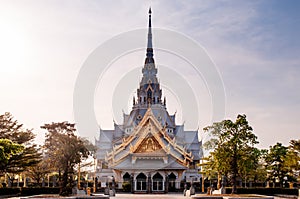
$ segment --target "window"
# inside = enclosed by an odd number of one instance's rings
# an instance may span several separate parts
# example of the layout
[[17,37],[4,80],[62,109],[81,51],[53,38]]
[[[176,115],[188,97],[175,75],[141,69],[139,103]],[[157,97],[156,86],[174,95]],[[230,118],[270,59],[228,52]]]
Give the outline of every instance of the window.
[[157,173],[153,176],[153,180],[152,189],[154,191],[163,191],[163,177],[158,173]]
[[123,176],[123,181],[125,182],[129,182],[131,177],[129,173],[127,171]]
[[145,191],[146,189],[146,182],[147,176],[146,178],[145,174],[141,173],[136,177],[136,190],[139,191]]

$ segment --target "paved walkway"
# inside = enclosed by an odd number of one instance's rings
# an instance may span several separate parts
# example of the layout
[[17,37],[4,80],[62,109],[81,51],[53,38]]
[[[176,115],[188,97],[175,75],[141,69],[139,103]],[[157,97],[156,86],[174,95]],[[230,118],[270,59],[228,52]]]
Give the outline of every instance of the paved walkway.
[[[187,199],[190,197],[185,197],[181,194],[148,194],[127,194],[117,193],[115,197],[110,197],[110,199]],[[20,199],[20,197],[11,197],[8,199]]]
[[118,193],[117,192],[116,197],[109,197],[112,199],[130,199],[134,198],[143,199],[175,199],[186,199],[190,197],[184,197],[183,194],[171,194],[173,193],[165,194],[120,194]]
[[[110,197],[110,199],[190,199],[190,197],[185,197],[181,194],[174,194],[170,193],[168,194],[127,194],[117,193],[115,197]],[[274,199],[297,199],[297,196],[292,197],[290,196],[288,197],[274,197]],[[20,199],[20,197],[11,197],[8,199]],[[1,196],[0,198],[2,198]]]

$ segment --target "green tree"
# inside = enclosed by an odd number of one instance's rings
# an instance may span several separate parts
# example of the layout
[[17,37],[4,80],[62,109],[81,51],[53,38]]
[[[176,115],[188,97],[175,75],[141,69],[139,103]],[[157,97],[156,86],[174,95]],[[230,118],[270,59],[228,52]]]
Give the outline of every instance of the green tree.
[[267,178],[266,162],[265,159],[268,152],[269,151],[265,149],[261,149],[260,151],[259,149],[259,155],[257,164],[256,168],[253,172],[251,176],[253,177],[254,182],[266,182]]
[[38,151],[37,145],[33,143],[35,136],[32,131],[27,129],[25,131],[23,128],[23,124],[19,124],[17,120],[14,120],[13,116],[9,113],[4,113],[6,114],[0,115],[0,139],[6,139],[10,140],[14,143],[21,145],[24,147],[22,151],[18,153],[11,155],[8,161],[4,162],[0,162],[0,171],[4,173],[9,173],[13,176],[22,172],[30,166],[37,164],[41,160],[41,155]]
[[23,145],[18,144],[14,143],[10,140],[6,139],[0,139],[0,160],[1,164],[7,164],[9,160],[12,156],[22,152],[24,149]]
[[286,159],[286,166],[288,167],[289,173],[289,175],[293,178],[289,180],[292,181],[300,181],[300,139],[298,140],[292,140],[291,139],[290,144],[288,147],[288,151]]
[[199,167],[201,167],[201,169],[200,174],[201,174],[206,178],[209,180],[217,179],[217,178],[219,171],[217,169],[216,163],[217,163],[214,159],[213,155],[211,152],[210,155],[201,159],[201,163],[196,165]]
[[68,195],[73,182],[74,167],[81,162],[82,158],[87,158],[89,154],[89,151],[86,146],[84,141],[79,137],[74,134],[76,130],[75,125],[68,122],[62,122],[56,123],[46,124],[40,127],[47,130],[45,142],[44,146],[45,154],[49,161],[52,167],[56,169],[59,173],[59,177],[61,180],[61,171],[62,173],[61,188],[60,195]]
[[238,115],[235,122],[228,120],[224,120],[220,122],[214,123],[213,125],[205,127],[203,131],[209,132],[212,138],[204,145],[208,149],[215,149],[213,150],[215,160],[219,163],[219,170],[224,173],[229,172],[231,177],[232,189],[232,193],[236,193],[237,179],[242,169],[240,168],[246,163],[242,163],[248,161],[252,161],[248,158],[252,158],[252,155],[246,154],[250,151],[254,149],[254,145],[258,143],[257,138],[253,133],[253,128],[249,125],[245,115]]
[[286,159],[288,151],[288,148],[284,146],[280,143],[278,143],[273,146],[270,146],[269,152],[266,157],[266,161],[267,169],[269,175],[269,179],[272,179],[274,183],[277,181],[279,181],[281,187],[283,186],[284,178],[289,175],[288,174],[289,170],[287,166],[286,168]]
[[243,179],[245,183],[245,188],[246,186],[247,178],[248,180],[250,179],[254,180],[257,168],[258,168],[259,164],[259,160],[261,153],[262,152],[258,149],[254,147],[247,147],[243,152],[243,154],[238,161],[238,170],[239,176]]

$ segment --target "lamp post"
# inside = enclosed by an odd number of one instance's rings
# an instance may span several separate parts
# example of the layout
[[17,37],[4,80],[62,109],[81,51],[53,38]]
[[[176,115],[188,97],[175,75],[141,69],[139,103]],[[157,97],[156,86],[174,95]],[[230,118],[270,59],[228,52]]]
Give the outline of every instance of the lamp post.
[[94,178],[93,191],[95,193],[97,188],[96,185],[96,155],[94,155]]

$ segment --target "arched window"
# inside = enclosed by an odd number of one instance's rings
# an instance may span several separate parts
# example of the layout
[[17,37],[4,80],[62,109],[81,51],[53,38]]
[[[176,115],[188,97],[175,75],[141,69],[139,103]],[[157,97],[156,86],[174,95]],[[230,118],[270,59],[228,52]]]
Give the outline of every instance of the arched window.
[[148,103],[151,103],[152,101],[152,93],[151,89],[148,89],[147,92],[147,97]]
[[168,175],[169,181],[169,191],[175,191],[176,189],[175,183],[176,179],[176,176],[173,172]]
[[145,191],[146,189],[146,180],[147,178],[145,174],[141,173],[136,177],[136,190],[139,191]]
[[153,177],[153,181],[152,188],[153,191],[163,191],[164,186],[163,185],[163,178],[160,173],[157,172]]
[[127,171],[123,176],[123,181],[125,182],[129,182],[130,180],[130,175]]

